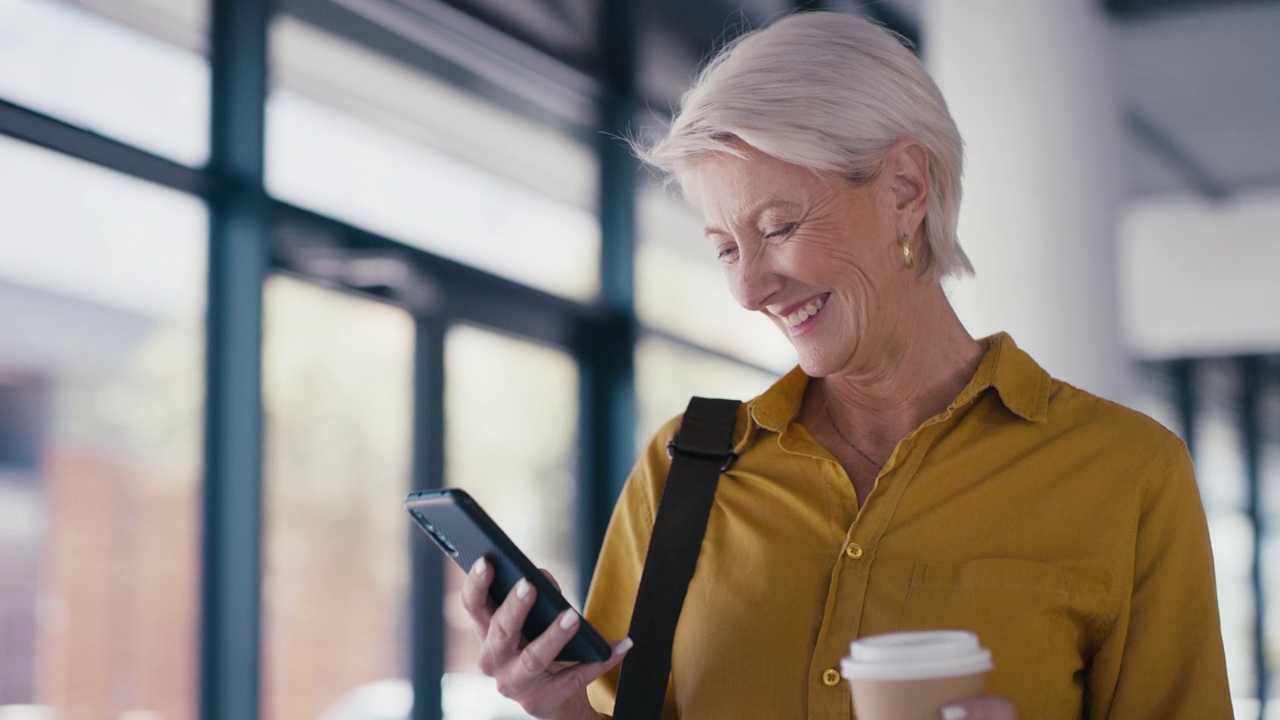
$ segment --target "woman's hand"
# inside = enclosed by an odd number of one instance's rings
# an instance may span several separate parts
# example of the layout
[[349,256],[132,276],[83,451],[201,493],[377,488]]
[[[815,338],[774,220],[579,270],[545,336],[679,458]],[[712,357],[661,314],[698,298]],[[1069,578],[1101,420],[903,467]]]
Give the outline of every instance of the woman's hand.
[[1007,698],[995,696],[981,696],[950,704],[941,711],[941,720],[1017,720],[1017,713],[1015,705]]
[[526,643],[521,633],[522,626],[535,600],[536,591],[528,581],[522,579],[496,609],[487,594],[494,576],[491,566],[482,557],[467,575],[462,591],[462,602],[481,641],[480,669],[485,675],[495,678],[498,692],[520,704],[525,711],[536,718],[558,720],[596,719],[601,716],[590,707],[585,686],[618,664],[632,644],[629,638],[614,644],[612,656],[604,662],[588,664],[555,661],[556,657],[577,631],[581,619],[574,610],[567,610],[541,636]]

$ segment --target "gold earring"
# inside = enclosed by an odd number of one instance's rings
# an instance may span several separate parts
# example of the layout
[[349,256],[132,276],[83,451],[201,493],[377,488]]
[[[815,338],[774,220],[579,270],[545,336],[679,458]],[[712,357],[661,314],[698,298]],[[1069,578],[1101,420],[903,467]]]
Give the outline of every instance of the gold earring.
[[910,240],[909,236],[904,234],[902,241],[902,248],[905,266],[909,269],[914,268],[914,260],[910,244]]

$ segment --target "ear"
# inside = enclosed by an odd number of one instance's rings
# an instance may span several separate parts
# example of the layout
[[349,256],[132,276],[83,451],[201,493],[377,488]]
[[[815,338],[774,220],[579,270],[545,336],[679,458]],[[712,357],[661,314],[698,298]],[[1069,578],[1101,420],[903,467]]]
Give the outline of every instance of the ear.
[[886,156],[884,167],[893,197],[894,211],[899,233],[913,236],[926,214],[929,196],[929,156],[922,144],[914,140],[907,139],[898,142],[891,148]]

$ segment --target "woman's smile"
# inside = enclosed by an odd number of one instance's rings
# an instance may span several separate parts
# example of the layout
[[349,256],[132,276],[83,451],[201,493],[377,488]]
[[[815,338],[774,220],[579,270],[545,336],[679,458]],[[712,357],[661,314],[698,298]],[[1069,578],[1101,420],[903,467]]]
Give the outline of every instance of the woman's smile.
[[775,313],[792,336],[804,331],[816,321],[816,317],[823,308],[831,293],[826,293],[810,300],[803,305],[786,313]]

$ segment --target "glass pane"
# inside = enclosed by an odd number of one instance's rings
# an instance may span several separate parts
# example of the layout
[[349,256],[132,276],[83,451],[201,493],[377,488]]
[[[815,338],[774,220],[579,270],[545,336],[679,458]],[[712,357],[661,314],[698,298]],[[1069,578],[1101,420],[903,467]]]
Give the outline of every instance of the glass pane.
[[204,290],[207,218],[198,200],[15,141],[0,137],[0,303],[0,715],[4,718],[196,718],[200,552],[199,535],[203,417]]
[[1280,356],[1273,356],[1267,364],[1259,410],[1263,445],[1260,460],[1260,494],[1264,536],[1261,561],[1263,572],[1263,589],[1266,597],[1264,634],[1265,650],[1269,665],[1267,720],[1280,720]]
[[0,97],[187,164],[198,165],[207,160],[210,86],[208,62],[201,52],[206,43],[207,0],[108,0],[74,5],[56,0],[0,0]]
[[578,67],[598,66],[603,61],[597,56],[601,5],[594,0],[569,0],[552,3],[526,2],[511,2],[507,0],[443,0],[461,8],[479,19]]
[[1253,527],[1247,513],[1247,477],[1239,405],[1241,380],[1236,364],[1228,360],[1206,360],[1197,363],[1194,383],[1197,402],[1194,433],[1196,470],[1207,516],[1213,549],[1223,635],[1232,694],[1235,698],[1257,698],[1256,669],[1254,665],[1254,631],[1256,619],[1251,566],[1254,550]]
[[643,323],[748,361],[783,372],[795,365],[795,354],[788,340],[762,315],[745,311],[731,296],[710,242],[704,237],[702,217],[683,202],[659,187],[649,186],[642,189],[637,207],[639,238],[636,259],[636,311]]
[[[446,344],[447,484],[466,489],[535,563],[553,573],[570,602],[580,609],[585,588],[577,573],[575,546],[576,495],[574,481],[578,395],[578,369],[568,354],[463,325],[449,331]],[[458,596],[464,574],[451,566],[447,571],[446,617],[448,625],[446,641],[445,716],[448,720],[507,720],[524,716],[519,707],[498,695],[490,680],[477,675],[478,643]]]
[[1194,383],[1197,400],[1194,437],[1197,444],[1195,461],[1205,508],[1211,513],[1219,511],[1245,511],[1248,493],[1243,440],[1240,430],[1240,405],[1239,400],[1241,381],[1236,364],[1229,360],[1203,360],[1196,363]]
[[745,401],[755,397],[769,387],[778,377],[747,366],[686,348],[654,336],[644,336],[638,344],[636,358],[636,383],[639,407],[637,443],[643,446],[663,423],[685,410],[691,396],[731,398]]
[[400,502],[409,487],[412,416],[413,321],[406,312],[391,306],[277,276],[267,284],[264,317],[264,398],[266,417],[262,717],[266,720],[309,720],[320,717],[371,718],[376,708],[398,704],[404,713],[412,701],[407,683],[408,651],[407,611],[409,567],[406,518]]
[[1132,399],[1131,407],[1149,416],[1185,440],[1181,426],[1182,422],[1179,411],[1172,366],[1166,363],[1139,363],[1135,374],[1136,390]]
[[273,195],[442,255],[548,291],[586,300],[597,294],[600,232],[595,213],[596,166],[591,149],[538,125],[495,108],[439,80],[284,15],[274,22],[271,30],[273,87],[267,109],[267,184]]

